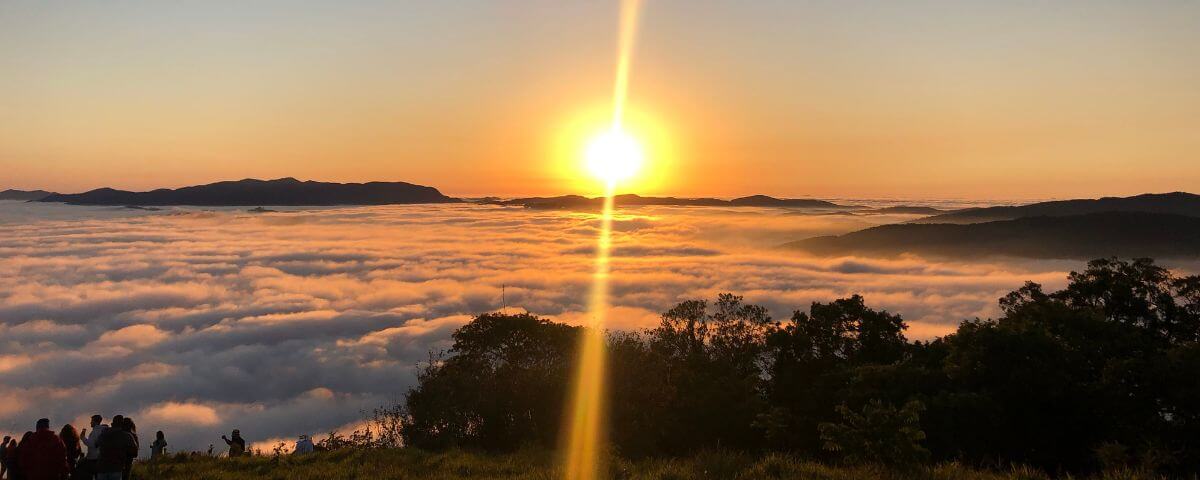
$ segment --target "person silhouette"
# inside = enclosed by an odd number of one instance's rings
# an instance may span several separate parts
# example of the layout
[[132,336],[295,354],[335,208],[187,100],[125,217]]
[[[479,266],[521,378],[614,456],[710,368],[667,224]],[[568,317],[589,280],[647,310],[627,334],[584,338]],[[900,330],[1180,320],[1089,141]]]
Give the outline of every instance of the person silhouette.
[[60,438],[50,427],[49,419],[43,418],[36,421],[36,429],[20,447],[18,460],[23,474],[27,480],[58,480],[68,473],[66,447]]
[[71,424],[64,424],[59,433],[59,436],[65,447],[67,466],[67,475],[72,476],[77,469],[77,465],[82,455],[82,443],[79,435]]
[[228,455],[231,458],[239,457],[244,455],[246,451],[246,445],[245,440],[241,437],[240,430],[234,429],[232,432],[232,438],[228,438],[222,434],[222,440],[229,446]]
[[4,478],[7,471],[7,454],[9,447],[9,443],[12,438],[13,437],[5,435],[0,443],[0,479]]
[[166,443],[164,432],[160,430],[156,432],[156,437],[154,441],[150,446],[151,450],[151,460],[158,460],[166,454],[167,441]]
[[29,439],[33,436],[34,432],[28,431],[24,433],[19,442],[14,438],[6,452],[9,466],[9,478],[13,480],[23,480],[26,478],[20,460],[20,453],[23,446],[30,444]]
[[130,434],[133,439],[135,447],[132,454],[126,458],[122,476],[123,480],[129,480],[132,476],[133,463],[140,451],[140,441],[137,432],[136,425],[131,417],[123,417],[121,424],[121,428]]
[[129,460],[137,456],[138,446],[132,434],[125,427],[124,418],[113,417],[113,427],[107,429],[100,437],[97,443],[99,451],[99,455],[95,465],[95,480],[120,480],[124,478],[126,466]]

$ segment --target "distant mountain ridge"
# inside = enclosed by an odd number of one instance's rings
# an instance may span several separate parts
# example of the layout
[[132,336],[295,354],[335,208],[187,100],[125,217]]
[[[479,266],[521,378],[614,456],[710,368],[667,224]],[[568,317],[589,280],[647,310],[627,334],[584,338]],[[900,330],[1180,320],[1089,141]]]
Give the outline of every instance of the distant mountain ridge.
[[999,255],[1022,257],[1085,259],[1113,256],[1167,258],[1200,258],[1200,217],[1158,213],[1114,211],[1076,215],[1023,217],[1017,219],[965,224],[893,224],[874,227],[838,236],[817,237],[788,243],[784,247],[825,255],[879,254],[890,255],[905,253],[951,257]]
[[0,200],[36,201],[51,195],[55,195],[55,193],[42,190],[35,190],[29,191],[10,189],[0,191]]
[[79,194],[52,194],[37,200],[43,202],[57,202],[81,205],[116,205],[149,206],[185,205],[200,206],[313,206],[439,203],[453,203],[461,200],[443,195],[437,188],[400,182],[336,183],[298,180],[290,177],[271,180],[245,179],[171,189],[160,189],[143,192],[136,192],[102,188]]
[[1096,199],[1079,199],[1043,202],[1019,206],[1001,206],[960,210],[915,220],[909,223],[939,223],[960,224],[977,223],[1037,216],[1049,216],[1053,217],[1108,212],[1135,212],[1169,214],[1200,217],[1200,195],[1183,192],[1174,192],[1159,194],[1145,194],[1128,197],[1107,197]]
[[[634,194],[622,194],[614,197],[614,204],[618,206],[699,206],[722,207],[764,207],[853,209],[862,207],[845,206],[822,200],[812,199],[784,199],[761,195],[755,195],[727,200],[711,198],[645,197]],[[502,200],[489,200],[483,203],[510,206],[520,206],[539,209],[581,209],[592,210],[602,208],[604,199],[600,197],[591,198],[578,195],[565,195],[553,197],[533,197]]]

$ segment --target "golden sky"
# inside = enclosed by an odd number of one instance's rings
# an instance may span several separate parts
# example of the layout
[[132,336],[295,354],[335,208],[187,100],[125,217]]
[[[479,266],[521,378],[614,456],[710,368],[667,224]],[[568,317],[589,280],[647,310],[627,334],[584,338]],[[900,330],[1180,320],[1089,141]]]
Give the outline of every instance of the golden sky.
[[[612,85],[618,2],[545,0],[420,2],[24,1],[0,2],[0,187],[78,191],[104,186],[141,189],[250,177],[345,181],[400,180],[435,186],[452,195],[594,193],[594,185],[581,181],[580,154],[586,137],[605,125]],[[648,171],[625,189],[650,194],[732,196],[755,193],[786,196],[1040,198],[1198,189],[1200,175],[1200,3],[1183,1],[764,1],[646,0],[630,81],[627,126],[646,143]]]

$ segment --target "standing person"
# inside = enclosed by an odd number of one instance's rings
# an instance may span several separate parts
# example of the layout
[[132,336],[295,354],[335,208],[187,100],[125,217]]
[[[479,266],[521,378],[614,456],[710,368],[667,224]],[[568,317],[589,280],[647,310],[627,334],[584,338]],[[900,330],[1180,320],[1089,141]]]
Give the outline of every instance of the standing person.
[[25,480],[25,476],[23,470],[20,460],[20,451],[23,445],[27,445],[34,432],[27,431],[18,443],[15,438],[10,447],[6,452],[8,459],[10,480]]
[[240,436],[240,430],[234,429],[232,432],[232,439],[225,437],[227,436],[222,435],[222,439],[229,447],[228,456],[231,458],[239,457],[245,454],[246,446],[245,440]]
[[124,423],[124,415],[115,415],[112,419],[110,426],[110,428],[121,428]]
[[6,435],[0,443],[0,479],[3,479],[7,471],[7,459],[6,455],[11,437]]
[[130,480],[132,476],[132,471],[133,463],[140,451],[140,442],[136,430],[136,426],[132,418],[124,417],[122,420],[122,429],[127,432],[132,436],[134,444],[134,449],[132,455],[126,456],[125,463],[122,473],[122,480]]
[[67,466],[67,476],[73,476],[76,470],[78,461],[82,455],[82,446],[79,435],[71,424],[65,424],[60,431],[59,436],[65,447]]
[[155,460],[163,457],[166,453],[166,449],[167,443],[163,431],[157,431],[155,440],[151,445],[151,460]]
[[315,449],[310,437],[306,434],[300,435],[293,451],[293,455],[312,453]]
[[50,427],[49,420],[44,418],[38,420],[36,424],[36,430],[20,448],[19,457],[19,462],[23,473],[28,480],[59,480],[67,474],[67,464],[66,447],[60,438]]
[[109,429],[108,425],[103,423],[103,417],[97,414],[92,416],[90,420],[91,429],[90,431],[86,428],[81,431],[82,442],[87,448],[87,452],[85,458],[79,462],[76,471],[76,477],[83,479],[89,480],[94,477],[95,471],[95,464],[99,457],[98,441],[102,434]]
[[106,430],[100,437],[97,442],[99,453],[97,460],[94,465],[96,474],[95,480],[120,480],[124,478],[125,467],[129,459],[137,457],[138,447],[133,435],[123,427],[123,418],[120,424],[114,416],[114,426]]

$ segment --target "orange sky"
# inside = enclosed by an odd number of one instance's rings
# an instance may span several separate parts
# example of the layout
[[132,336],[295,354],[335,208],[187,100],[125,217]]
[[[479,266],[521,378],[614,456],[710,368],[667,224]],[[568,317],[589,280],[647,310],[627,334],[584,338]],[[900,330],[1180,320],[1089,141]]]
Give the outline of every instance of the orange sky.
[[[283,177],[337,181],[402,180],[431,185],[455,195],[595,193],[577,164],[584,137],[603,126],[612,86],[617,2],[505,1],[466,0],[453,2],[137,2],[4,2],[0,12],[0,187],[77,191],[104,186],[140,189],[249,177]],[[630,127],[648,143],[650,170],[628,188],[643,193],[726,196],[756,193],[796,196],[1039,198],[1197,189],[1200,184],[1200,28],[1200,4],[1180,1],[1106,2],[853,1],[845,2],[647,0],[629,87]]]

